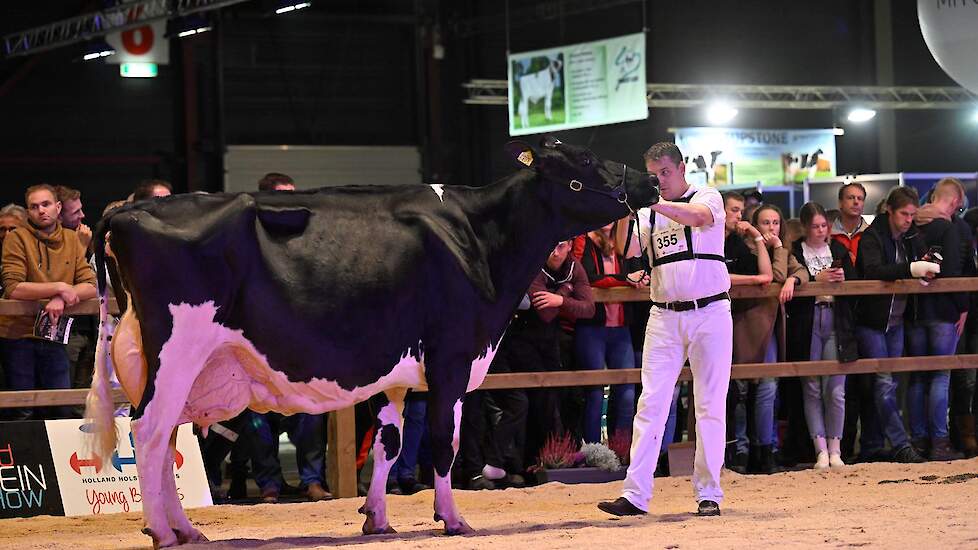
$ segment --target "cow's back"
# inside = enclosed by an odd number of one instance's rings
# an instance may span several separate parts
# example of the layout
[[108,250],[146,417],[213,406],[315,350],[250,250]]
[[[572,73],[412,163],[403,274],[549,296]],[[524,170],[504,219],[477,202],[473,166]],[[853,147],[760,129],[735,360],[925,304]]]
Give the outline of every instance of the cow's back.
[[292,383],[327,377],[348,390],[374,382],[407,356],[421,358],[424,334],[432,324],[443,324],[444,304],[438,282],[461,275],[461,266],[442,250],[437,226],[451,232],[463,213],[447,208],[430,186],[372,187],[328,188],[316,192],[195,195],[176,197],[115,214],[111,222],[112,242],[142,326],[147,353],[158,353],[171,331],[170,307],[183,303],[195,305],[213,301],[218,308],[215,321],[228,328],[241,331],[275,370],[284,372]]

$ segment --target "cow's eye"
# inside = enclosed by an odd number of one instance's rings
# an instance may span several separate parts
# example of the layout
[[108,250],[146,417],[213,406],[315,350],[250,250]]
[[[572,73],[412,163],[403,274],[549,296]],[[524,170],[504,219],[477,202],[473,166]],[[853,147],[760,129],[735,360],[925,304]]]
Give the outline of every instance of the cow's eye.
[[582,165],[586,167],[591,165],[591,161],[590,157],[586,156],[582,158]]

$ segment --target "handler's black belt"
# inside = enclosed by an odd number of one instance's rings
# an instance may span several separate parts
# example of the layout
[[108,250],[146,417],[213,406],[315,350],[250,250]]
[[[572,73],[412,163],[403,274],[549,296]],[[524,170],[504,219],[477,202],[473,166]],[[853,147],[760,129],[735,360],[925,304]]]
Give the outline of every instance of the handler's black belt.
[[729,300],[729,295],[727,291],[700,299],[688,301],[677,301],[665,303],[652,301],[652,305],[658,308],[681,312],[702,308],[714,302],[722,300]]

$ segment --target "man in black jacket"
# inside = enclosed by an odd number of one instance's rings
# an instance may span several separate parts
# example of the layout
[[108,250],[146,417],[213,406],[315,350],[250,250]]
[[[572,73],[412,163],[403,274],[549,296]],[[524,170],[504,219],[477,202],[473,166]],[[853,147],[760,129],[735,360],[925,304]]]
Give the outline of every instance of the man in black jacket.
[[[915,277],[932,279],[940,270],[940,265],[922,260],[927,251],[925,241],[912,220],[918,209],[918,197],[914,188],[898,187],[891,190],[886,200],[886,211],[877,217],[863,235],[858,248],[856,269],[862,279],[893,280]],[[903,355],[904,319],[916,318],[917,303],[916,295],[874,295],[860,297],[856,311],[856,331],[861,358],[899,357]],[[879,426],[863,425],[864,436],[861,442],[861,453],[864,457],[879,454],[883,448],[883,433],[890,440],[894,461],[907,463],[924,461],[911,445],[900,415],[900,407],[897,401],[897,384],[891,373],[877,373],[874,387],[876,404],[879,415]]]
[[[912,372],[907,394],[909,417],[913,445],[919,454],[927,454],[931,459],[943,461],[964,458],[951,448],[948,432],[948,405],[950,370]],[[930,195],[931,202],[919,210],[916,219],[930,251],[942,258],[940,278],[961,276],[966,253],[962,247],[962,232],[969,243],[967,224],[955,215],[959,207],[963,203],[964,191],[961,183],[951,177],[937,183]],[[968,293],[922,294],[918,299],[919,309],[916,318],[908,321],[906,327],[908,356],[953,355],[957,346],[957,341],[965,325],[968,309]],[[965,225],[964,231],[959,231],[957,221]]]

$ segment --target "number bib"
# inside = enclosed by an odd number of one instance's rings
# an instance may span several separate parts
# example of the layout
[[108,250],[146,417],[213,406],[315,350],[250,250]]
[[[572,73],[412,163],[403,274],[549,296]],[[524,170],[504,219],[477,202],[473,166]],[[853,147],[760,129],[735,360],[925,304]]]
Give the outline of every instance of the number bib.
[[689,250],[685,232],[685,227],[678,224],[670,224],[669,226],[659,229],[652,233],[652,242],[655,258],[662,258],[676,254],[687,252]]

